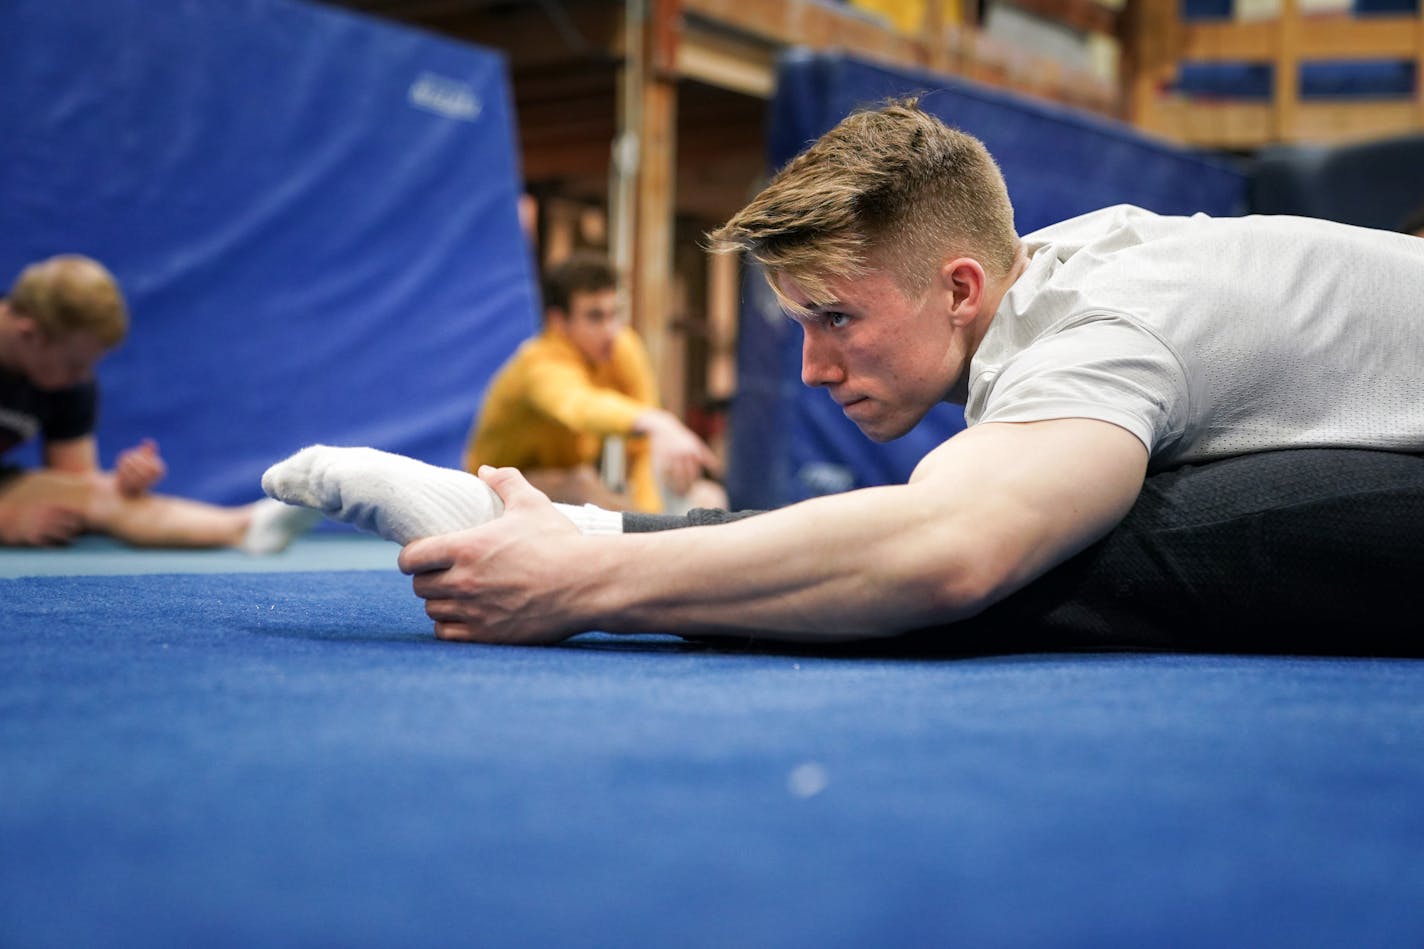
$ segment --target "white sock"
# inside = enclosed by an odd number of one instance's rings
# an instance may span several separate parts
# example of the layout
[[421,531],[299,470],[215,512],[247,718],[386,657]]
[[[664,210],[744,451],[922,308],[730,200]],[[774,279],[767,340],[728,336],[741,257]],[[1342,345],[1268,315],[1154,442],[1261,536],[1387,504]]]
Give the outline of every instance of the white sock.
[[[482,525],[502,513],[502,501],[482,480],[466,472],[429,465],[418,460],[374,449],[315,445],[305,449],[269,468],[262,478],[262,487],[272,498],[318,512],[403,545],[420,538]],[[554,504],[583,534],[622,534],[622,513],[588,505]]]
[[283,551],[298,537],[310,530],[320,518],[320,512],[267,498],[258,501],[252,507],[251,519],[243,539],[239,545],[240,549],[254,555],[274,554]]
[[501,514],[504,506],[496,494],[480,479],[464,471],[433,466],[412,458],[368,448],[315,445],[304,449],[268,469],[261,480],[264,492],[279,500],[316,509],[327,516],[401,544],[434,535],[480,526]]
[[622,513],[601,508],[591,503],[582,506],[556,502],[553,506],[570,519],[584,535],[610,535],[623,533]]

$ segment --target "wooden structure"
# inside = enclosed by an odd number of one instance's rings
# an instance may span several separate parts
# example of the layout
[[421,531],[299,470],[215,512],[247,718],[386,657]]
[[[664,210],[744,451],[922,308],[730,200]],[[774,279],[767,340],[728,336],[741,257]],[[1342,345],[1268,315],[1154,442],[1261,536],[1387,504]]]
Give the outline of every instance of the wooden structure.
[[[1280,0],[1279,16],[1259,20],[1190,22],[1180,17],[1177,0],[1133,0],[1126,45],[1130,58],[1130,119],[1144,130],[1196,146],[1247,151],[1269,144],[1303,142],[1331,143],[1395,135],[1424,130],[1424,4],[1418,14],[1354,17],[1343,14],[1307,14],[1298,0]],[[1402,60],[1415,63],[1415,86],[1412,96],[1383,99],[1302,100],[1298,86],[1302,63],[1355,61]],[[1270,64],[1273,68],[1272,96],[1266,101],[1210,101],[1169,93],[1168,87],[1183,62],[1246,62]]]
[[[340,0],[341,5],[501,50],[509,56],[526,185],[537,202],[540,251],[551,258],[582,242],[605,246],[627,275],[631,309],[660,369],[664,401],[677,412],[730,395],[738,278],[735,266],[707,260],[697,247],[702,234],[734,213],[752,194],[765,172],[765,106],[774,88],[775,56],[788,46],[840,50],[871,60],[956,74],[1109,115],[1123,114],[1119,86],[994,43],[972,24],[958,22],[944,0],[925,0],[922,29],[908,34],[851,7],[820,0]],[[1094,0],[1022,0],[1022,7],[1081,29],[1113,32],[1116,16]],[[596,218],[607,210],[606,229]]]

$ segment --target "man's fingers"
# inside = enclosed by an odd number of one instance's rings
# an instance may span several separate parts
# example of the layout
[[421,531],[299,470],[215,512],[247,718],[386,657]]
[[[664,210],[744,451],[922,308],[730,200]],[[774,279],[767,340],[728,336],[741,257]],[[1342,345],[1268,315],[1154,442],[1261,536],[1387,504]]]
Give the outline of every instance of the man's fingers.
[[411,542],[403,547],[398,557],[397,566],[405,575],[414,575],[449,569],[454,563],[454,548],[449,535],[438,535]]
[[416,596],[426,600],[469,596],[471,592],[468,583],[459,583],[452,579],[448,570],[439,568],[414,574],[412,578],[412,589]]
[[472,642],[480,640],[474,628],[467,624],[456,621],[437,621],[434,626],[434,630],[436,637],[442,640],[453,641]]
[[705,471],[715,476],[720,477],[722,473],[720,460],[710,447],[704,444],[702,454],[702,465]]
[[500,498],[507,509],[532,499],[539,499],[547,502],[547,496],[529,484],[520,471],[512,467],[497,468],[486,465],[479,468],[478,475]]

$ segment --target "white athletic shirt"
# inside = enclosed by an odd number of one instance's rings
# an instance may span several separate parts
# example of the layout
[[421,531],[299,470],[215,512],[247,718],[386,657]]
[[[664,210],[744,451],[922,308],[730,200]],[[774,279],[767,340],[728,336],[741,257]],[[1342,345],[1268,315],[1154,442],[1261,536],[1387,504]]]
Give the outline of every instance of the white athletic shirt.
[[1153,468],[1286,447],[1354,447],[1424,452],[1424,238],[1283,215],[1230,218],[1160,216],[1132,206],[1115,206],[1069,220],[1023,237],[1030,264],[1006,295],[971,363],[966,419],[969,424],[1085,417],[1109,421],[1130,430],[1148,447]]

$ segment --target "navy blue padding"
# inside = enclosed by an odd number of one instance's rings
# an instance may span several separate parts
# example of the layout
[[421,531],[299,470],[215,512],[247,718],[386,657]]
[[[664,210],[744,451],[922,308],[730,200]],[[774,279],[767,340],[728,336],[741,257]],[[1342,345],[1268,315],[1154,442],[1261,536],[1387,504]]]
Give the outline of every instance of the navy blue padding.
[[1417,946],[1424,942],[1419,856],[1424,844],[1424,663],[1406,660],[1135,654],[1027,655],[951,660],[715,651],[660,637],[585,636],[552,650],[437,643],[404,577],[382,572],[50,578],[0,581],[0,945],[67,946],[690,946]]
[[[1111,204],[1131,203],[1164,213],[1238,214],[1244,206],[1244,175],[1225,161],[1150,138],[1121,123],[948,76],[866,63],[843,55],[796,52],[782,57],[767,135],[769,166],[779,168],[854,109],[877,104],[888,97],[921,94],[923,106],[950,124],[983,140],[1004,171],[1020,234]],[[767,508],[838,490],[904,481],[924,454],[964,427],[961,408],[942,405],[905,437],[879,447],[870,443],[824,393],[807,389],[798,382],[800,331],[781,313],[755,273],[745,295],[739,347],[739,392],[732,405],[728,489],[734,508]]]
[[487,378],[537,323],[531,262],[518,222],[519,169],[505,62],[501,54],[387,22],[293,0],[7,0],[0,8],[7,52],[0,60],[0,117],[5,155],[0,167],[0,279],[8,282],[25,262],[59,252],[84,252],[109,264],[127,290],[133,318],[132,336],[100,369],[104,390],[99,433],[104,461],[144,436],[156,437],[172,471],[165,489],[215,501],[251,500],[264,466],[307,443],[368,444],[448,465],[457,464],[465,433]]
[[1366,142],[1330,146],[1308,145],[1277,145],[1258,152],[1252,165],[1249,194],[1250,208],[1254,213],[1303,215],[1388,230],[1398,230],[1405,216],[1424,204],[1424,134],[1413,134]]
[[[1415,64],[1410,61],[1370,60],[1303,61],[1299,66],[1298,83],[1299,95],[1303,100],[1408,98],[1415,93]],[[1274,85],[1274,66],[1268,63],[1238,62],[1187,62],[1180,63],[1172,88],[1176,92],[1197,97],[1238,100],[1270,99]]]
[[1233,0],[1181,0],[1179,7],[1179,14],[1182,19],[1191,21],[1206,20],[1231,19],[1234,14],[1234,5]]
[[1269,99],[1272,93],[1274,78],[1274,67],[1268,63],[1240,62],[1200,62],[1186,61],[1179,64],[1176,77],[1171,86],[1173,91],[1201,98],[1256,99]]
[[[1182,19],[1191,21],[1231,19],[1234,15],[1234,0],[1180,0],[1180,15]],[[1352,0],[1351,10],[1354,15],[1369,15],[1373,14],[1394,15],[1417,12],[1419,0]]]
[[1353,0],[1352,5],[1353,12],[1357,14],[1385,14],[1392,15],[1414,13],[1419,10],[1419,0]]
[[1307,99],[1358,98],[1364,99],[1397,98],[1411,98],[1415,92],[1416,65],[1413,61],[1367,60],[1334,60],[1330,61],[1307,61],[1300,64],[1299,77],[1301,97]]

